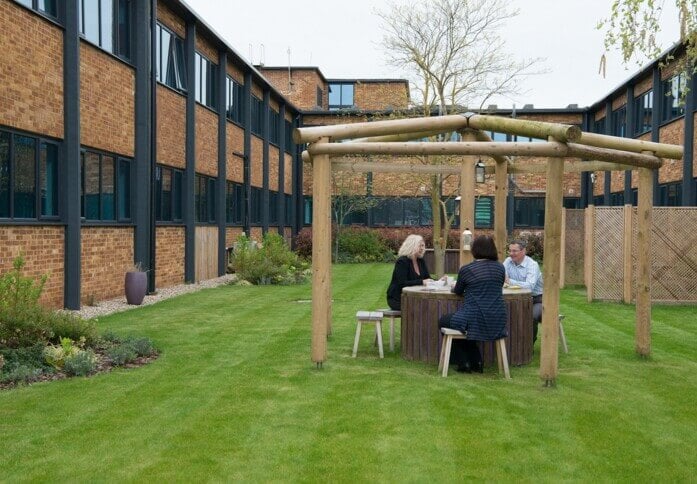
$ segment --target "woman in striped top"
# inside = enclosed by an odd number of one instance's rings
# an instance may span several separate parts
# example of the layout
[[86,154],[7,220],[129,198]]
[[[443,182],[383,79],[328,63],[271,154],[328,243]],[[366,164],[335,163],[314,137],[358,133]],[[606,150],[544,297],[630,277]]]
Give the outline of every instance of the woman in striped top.
[[507,315],[502,293],[502,288],[506,277],[504,266],[499,262],[495,243],[491,237],[482,235],[475,238],[472,245],[472,254],[475,260],[460,268],[457,281],[453,293],[464,296],[464,305],[455,313],[442,316],[439,322],[440,326],[458,330],[467,334],[467,340],[454,340],[451,356],[452,361],[458,364],[458,371],[469,373],[473,371],[483,372],[482,358],[476,342],[496,340],[507,335],[505,329]]

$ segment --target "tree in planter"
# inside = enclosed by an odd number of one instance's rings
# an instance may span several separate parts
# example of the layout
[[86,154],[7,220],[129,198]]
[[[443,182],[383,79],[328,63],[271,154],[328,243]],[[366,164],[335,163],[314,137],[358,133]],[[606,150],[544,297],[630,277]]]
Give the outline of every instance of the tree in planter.
[[[462,106],[483,106],[495,95],[511,95],[518,92],[520,79],[535,73],[531,70],[540,59],[517,59],[505,53],[504,41],[498,33],[505,21],[515,16],[517,12],[509,10],[506,0],[422,0],[416,4],[404,5],[393,4],[385,11],[377,11],[383,22],[383,45],[390,64],[410,70],[413,89],[412,99],[419,99],[417,109],[423,111],[418,115],[429,116],[435,111],[440,114],[453,114],[467,110]],[[454,215],[448,215],[441,196],[443,183],[442,175],[434,174],[426,184],[431,200],[433,215],[433,239],[436,274],[442,274],[449,230]],[[452,164],[460,161],[462,157],[423,157],[422,162],[429,164]]]

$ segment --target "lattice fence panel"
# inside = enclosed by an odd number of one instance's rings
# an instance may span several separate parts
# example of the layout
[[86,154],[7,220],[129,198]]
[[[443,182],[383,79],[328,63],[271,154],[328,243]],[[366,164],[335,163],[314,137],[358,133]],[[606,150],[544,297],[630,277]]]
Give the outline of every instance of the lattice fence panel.
[[593,263],[594,267],[593,275],[594,298],[604,300],[622,300],[623,294],[623,248],[624,216],[622,207],[596,207],[595,216],[595,225],[593,247],[594,258]]
[[584,244],[585,222],[585,210],[581,209],[566,209],[565,251],[565,284],[584,284]]
[[657,301],[684,302],[697,302],[697,253],[694,249],[697,245],[697,209],[686,207],[655,207],[652,213],[652,277],[651,284],[652,300]]

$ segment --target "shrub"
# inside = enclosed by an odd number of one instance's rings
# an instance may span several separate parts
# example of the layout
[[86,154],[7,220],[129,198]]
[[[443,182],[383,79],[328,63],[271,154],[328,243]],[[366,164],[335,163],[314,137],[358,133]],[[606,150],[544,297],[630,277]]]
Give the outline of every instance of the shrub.
[[297,254],[301,257],[306,259],[310,259],[312,255],[312,228],[304,228],[299,231],[295,238],[295,249]]
[[266,233],[261,246],[257,246],[244,235],[239,237],[231,258],[231,265],[240,279],[249,281],[254,284],[288,284],[304,282],[306,278],[305,273],[306,264],[302,262],[296,254],[289,249],[281,236],[275,233]]
[[85,376],[95,371],[97,367],[97,358],[93,351],[89,350],[80,350],[66,357],[64,363],[64,370],[68,375],[77,376]]
[[537,261],[538,263],[542,263],[544,256],[544,235],[541,233],[525,232],[521,232],[516,236],[509,240],[509,244],[514,240],[523,240],[526,244],[526,254]]
[[150,356],[156,353],[156,350],[153,345],[152,341],[149,338],[144,337],[140,338],[134,338],[127,340],[127,344],[132,348],[135,353],[139,356],[145,357]]
[[387,246],[378,232],[365,228],[349,228],[341,231],[338,236],[338,260],[335,262],[354,262],[358,263],[367,262],[381,262],[394,260],[393,254]]
[[7,372],[15,369],[21,366],[26,366],[32,368],[40,368],[45,371],[51,368],[46,365],[43,356],[43,344],[40,343],[33,346],[21,348],[10,348],[0,350],[0,358],[4,360],[4,370]]
[[107,350],[107,356],[112,363],[117,366],[122,366],[126,364],[134,361],[137,357],[136,351],[127,343],[123,343],[113,347]]
[[33,367],[26,365],[21,365],[9,371],[3,371],[0,375],[0,382],[5,383],[24,383],[32,381],[39,377],[44,371],[40,368]]
[[63,368],[66,360],[76,354],[80,351],[79,347],[73,344],[73,341],[69,338],[60,338],[60,345],[48,345],[43,350],[43,355],[45,362],[57,369]]
[[53,335],[52,341],[58,342],[61,338],[68,338],[74,341],[82,341],[91,346],[97,340],[98,336],[95,323],[70,313],[62,312],[56,312],[50,314],[47,319],[47,325]]

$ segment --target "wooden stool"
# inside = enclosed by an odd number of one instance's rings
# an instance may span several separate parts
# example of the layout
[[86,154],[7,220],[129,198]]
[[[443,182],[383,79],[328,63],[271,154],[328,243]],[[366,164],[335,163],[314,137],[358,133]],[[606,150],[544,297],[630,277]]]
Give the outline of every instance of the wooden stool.
[[[442,372],[442,377],[447,377],[449,365],[449,361],[452,347],[452,340],[462,340],[466,339],[466,334],[456,330],[448,328],[440,328],[443,335],[443,340],[441,350],[438,370]],[[506,379],[510,379],[510,374],[509,370],[507,353],[505,345],[505,337],[495,341],[499,372],[503,372]]]
[[394,332],[395,318],[401,318],[401,311],[397,310],[387,309],[379,309],[376,311],[382,312],[384,317],[389,318],[390,324],[390,351],[393,352],[394,348],[395,341]]
[[384,313],[376,311],[358,311],[356,314],[357,324],[353,350],[352,357],[356,357],[360,336],[362,324],[375,324],[379,353],[380,358],[384,358],[382,339],[381,325]]
[[562,314],[561,313],[558,317],[559,323],[559,334],[563,349],[565,353],[568,353],[568,348],[566,340],[562,322],[565,318],[566,317]]

